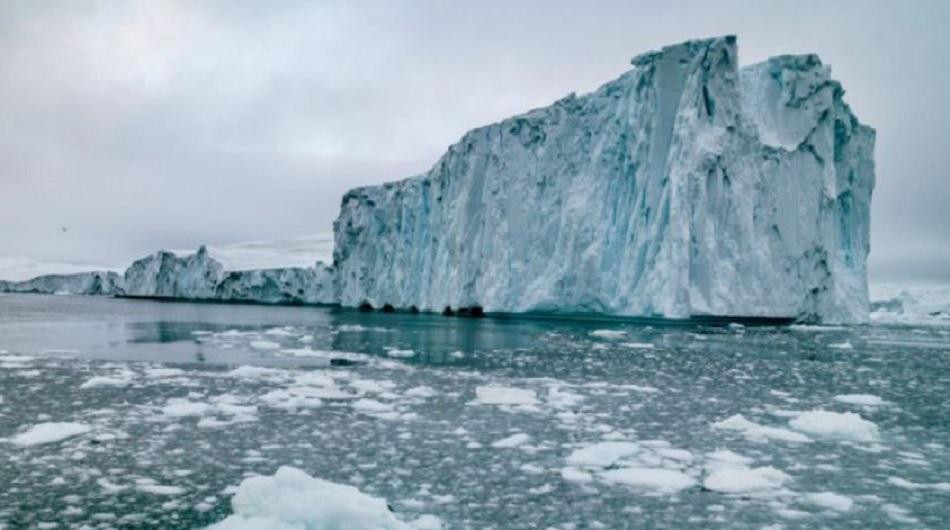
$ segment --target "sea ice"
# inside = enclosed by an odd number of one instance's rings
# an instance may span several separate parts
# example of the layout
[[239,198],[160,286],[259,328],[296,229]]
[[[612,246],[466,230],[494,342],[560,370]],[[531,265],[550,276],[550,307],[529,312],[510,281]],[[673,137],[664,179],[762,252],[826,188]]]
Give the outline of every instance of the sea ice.
[[491,444],[491,447],[496,448],[515,448],[525,444],[531,439],[531,436],[525,433],[517,433],[507,437],[496,441]]
[[782,486],[791,478],[782,471],[770,466],[754,468],[743,466],[717,468],[705,478],[703,485],[710,490],[725,493],[752,493],[773,490]]
[[794,429],[814,436],[823,438],[864,442],[876,441],[879,437],[878,427],[872,422],[864,419],[858,414],[849,412],[839,413],[821,410],[806,412],[789,421],[789,426]]
[[477,404],[496,405],[525,406],[534,406],[538,404],[536,393],[532,390],[500,386],[478,386],[476,389],[476,397],[475,401]]
[[351,486],[339,484],[312,477],[300,469],[285,466],[278,469],[274,475],[251,477],[242,481],[231,502],[234,513],[222,521],[211,526],[208,530],[305,530],[309,529],[366,530],[385,530],[438,529],[442,524],[431,515],[417,518],[418,526],[398,520],[389,508],[385,500],[368,495]]
[[846,496],[831,492],[819,492],[815,493],[810,493],[803,496],[802,500],[806,502],[822,508],[843,512],[850,511],[854,504],[853,500]]
[[695,479],[679,471],[662,468],[644,468],[632,467],[628,468],[613,469],[602,472],[598,475],[608,482],[627,485],[665,493],[674,493],[697,484]]
[[883,399],[877,396],[868,394],[845,394],[841,395],[836,395],[833,400],[848,404],[864,406],[879,406],[884,403]]
[[594,467],[605,468],[611,466],[619,459],[630,455],[635,454],[641,450],[640,446],[633,442],[611,441],[593,444],[576,450],[569,455],[566,461],[568,465],[576,467]]
[[719,429],[741,431],[746,438],[755,441],[764,441],[770,439],[791,442],[800,443],[811,442],[811,439],[801,433],[782,428],[763,426],[750,421],[740,414],[737,414],[726,419],[712,424],[713,428]]
[[19,446],[30,446],[58,442],[79,435],[89,432],[92,428],[86,424],[71,422],[47,422],[34,425],[25,431],[13,436],[8,440],[12,443]]

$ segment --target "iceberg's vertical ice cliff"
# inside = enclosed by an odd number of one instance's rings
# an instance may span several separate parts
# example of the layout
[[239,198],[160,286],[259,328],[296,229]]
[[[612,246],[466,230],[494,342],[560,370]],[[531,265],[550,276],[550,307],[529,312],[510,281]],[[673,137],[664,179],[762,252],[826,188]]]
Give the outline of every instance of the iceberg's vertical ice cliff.
[[136,261],[126,270],[124,278],[124,295],[136,297],[251,302],[281,304],[328,304],[336,302],[333,269],[319,262],[313,267],[290,267],[227,271],[203,246],[193,254],[181,257],[169,251],[161,251]]
[[791,317],[825,322],[866,321],[868,312],[866,272],[870,199],[874,181],[874,130],[859,123],[843,100],[843,90],[816,56],[783,56],[739,69],[734,36],[682,43],[634,58],[632,70],[588,95],[569,96],[551,105],[467,133],[425,174],[399,182],[352,190],[345,195],[335,229],[334,261],[339,301],[347,307],[365,302],[431,310],[478,305],[488,311],[554,311],[673,317],[704,315]]
[[123,293],[123,278],[113,271],[94,271],[65,274],[51,274],[39,276],[28,280],[16,282],[0,280],[0,292],[48,294],[101,295],[114,295]]

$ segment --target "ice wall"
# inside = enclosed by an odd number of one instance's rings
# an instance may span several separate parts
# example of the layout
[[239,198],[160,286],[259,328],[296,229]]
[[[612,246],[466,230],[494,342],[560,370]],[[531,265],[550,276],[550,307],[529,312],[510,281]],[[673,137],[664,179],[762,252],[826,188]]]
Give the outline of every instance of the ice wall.
[[682,43],[633,58],[633,69],[588,95],[567,97],[551,105],[467,133],[426,173],[403,181],[353,190],[345,194],[335,228],[334,260],[339,301],[345,306],[389,304],[437,311],[445,307],[479,306],[488,311],[557,311],[682,318],[697,315],[790,317],[823,322],[862,322],[868,318],[866,272],[870,197],[874,182],[874,130],[859,123],[843,100],[843,90],[816,56],[784,56],[739,69],[734,36]]
[[290,267],[228,271],[217,260],[210,256],[206,247],[202,246],[196,253],[180,257],[171,252],[161,251],[136,261],[126,270],[124,279],[125,295],[158,298],[233,301],[291,304],[327,304],[336,302],[333,269],[319,262],[313,267]]

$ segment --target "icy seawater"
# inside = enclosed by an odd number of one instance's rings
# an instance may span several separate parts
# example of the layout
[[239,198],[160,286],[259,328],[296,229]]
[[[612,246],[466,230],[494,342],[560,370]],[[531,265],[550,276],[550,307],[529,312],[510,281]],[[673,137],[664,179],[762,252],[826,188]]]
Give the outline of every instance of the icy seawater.
[[0,305],[0,528],[199,528],[224,521],[220,528],[316,527],[342,521],[342,528],[529,528],[736,527],[835,528],[948,527],[950,517],[950,326],[875,325],[858,327],[665,325],[607,320],[464,319],[427,315],[365,313],[318,308],[169,303],[90,297],[2,295]]

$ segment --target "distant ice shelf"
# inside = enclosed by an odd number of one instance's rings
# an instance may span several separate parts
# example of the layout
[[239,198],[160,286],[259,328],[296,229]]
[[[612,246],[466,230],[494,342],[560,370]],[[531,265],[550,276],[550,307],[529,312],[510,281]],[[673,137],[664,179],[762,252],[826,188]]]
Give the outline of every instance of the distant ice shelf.
[[[870,198],[874,184],[874,130],[859,122],[843,99],[844,91],[816,55],[784,55],[740,69],[735,36],[685,42],[633,58],[631,70],[587,95],[569,95],[551,105],[468,132],[426,173],[397,182],[351,190],[343,198],[332,241],[300,239],[277,248],[266,243],[204,248],[193,254],[159,252],[134,263],[113,289],[134,296],[300,303],[332,303],[440,311],[477,308],[486,312],[592,313],[623,316],[681,318],[714,316],[779,318],[825,323],[866,322],[869,314],[866,262],[869,249]],[[43,280],[44,288],[54,289],[55,280]]]

